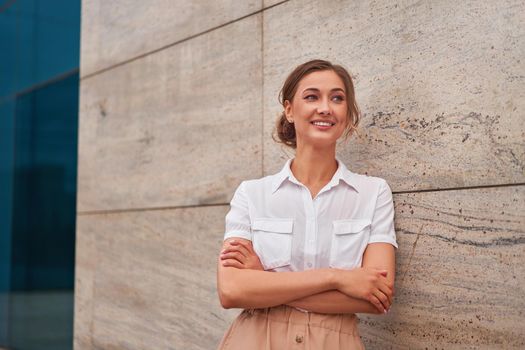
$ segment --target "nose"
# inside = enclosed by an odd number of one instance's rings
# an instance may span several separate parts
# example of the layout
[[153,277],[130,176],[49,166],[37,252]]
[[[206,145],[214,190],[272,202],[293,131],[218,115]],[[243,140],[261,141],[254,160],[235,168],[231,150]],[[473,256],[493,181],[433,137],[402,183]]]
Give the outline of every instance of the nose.
[[318,114],[323,115],[329,115],[330,113],[330,108],[327,100],[326,99],[322,99],[317,109]]

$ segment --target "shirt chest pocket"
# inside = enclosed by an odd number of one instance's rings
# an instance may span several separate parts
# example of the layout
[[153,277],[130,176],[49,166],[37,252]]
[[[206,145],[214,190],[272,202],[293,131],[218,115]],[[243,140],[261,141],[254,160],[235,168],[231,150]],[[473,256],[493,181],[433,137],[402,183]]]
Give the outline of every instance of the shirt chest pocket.
[[261,218],[259,219],[254,219],[252,223],[253,247],[259,258],[265,270],[283,266],[290,265],[291,261],[293,222],[293,218]]
[[346,269],[350,269],[360,267],[362,262],[362,257],[369,240],[371,225],[371,219],[347,219],[333,221],[333,227],[332,240],[330,252],[330,267]]

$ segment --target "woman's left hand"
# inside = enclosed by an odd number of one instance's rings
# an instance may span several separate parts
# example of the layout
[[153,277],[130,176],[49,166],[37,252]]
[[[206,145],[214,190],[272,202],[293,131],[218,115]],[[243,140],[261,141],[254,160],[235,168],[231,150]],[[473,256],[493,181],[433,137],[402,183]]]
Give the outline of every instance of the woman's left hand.
[[262,265],[258,256],[253,249],[251,241],[247,240],[236,239],[228,241],[225,247],[221,252],[220,258],[222,261],[223,266],[228,266],[243,269],[264,270]]

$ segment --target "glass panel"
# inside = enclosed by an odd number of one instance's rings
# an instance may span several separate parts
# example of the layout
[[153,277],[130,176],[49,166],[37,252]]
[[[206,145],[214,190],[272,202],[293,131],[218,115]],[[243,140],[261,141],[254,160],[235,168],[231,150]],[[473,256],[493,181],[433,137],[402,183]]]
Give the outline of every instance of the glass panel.
[[78,86],[78,73],[67,78],[20,96],[16,100],[13,206],[11,248],[10,309],[9,329],[10,345],[18,349],[70,349],[72,345],[75,231],[76,199],[76,178]]
[[15,100],[8,100],[0,104],[0,344],[7,344],[8,330],[9,290],[10,290],[11,266],[11,228],[13,171],[14,167],[13,163],[14,147],[14,118]]
[[74,0],[0,0],[0,349],[71,349],[73,344],[73,306],[76,200],[76,178],[80,28],[80,1]]
[[47,1],[39,0],[2,1],[0,9],[0,99],[49,80],[63,73],[77,69],[79,65],[80,19],[80,1],[60,0]]

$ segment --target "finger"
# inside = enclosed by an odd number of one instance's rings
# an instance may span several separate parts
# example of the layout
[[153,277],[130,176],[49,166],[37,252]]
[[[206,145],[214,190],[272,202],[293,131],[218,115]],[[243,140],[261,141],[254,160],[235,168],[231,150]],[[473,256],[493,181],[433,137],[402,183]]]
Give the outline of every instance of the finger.
[[389,310],[390,306],[390,303],[388,298],[384,293],[379,290],[377,290],[372,294],[379,300],[383,306],[385,310]]
[[383,281],[382,280],[378,286],[379,290],[385,294],[388,298],[389,299],[389,303],[392,304],[393,294],[393,290],[390,285],[392,285],[386,280]]
[[385,309],[384,308],[382,304],[378,298],[373,295],[371,295],[370,299],[369,297],[369,302],[371,302],[381,314],[383,314]]
[[391,305],[393,302],[393,292],[391,288],[387,286],[386,285],[384,290],[381,291],[388,297],[389,304]]
[[234,259],[223,260],[222,265],[225,267],[233,267],[241,269],[245,268],[243,267],[245,266],[238,261]]
[[243,241],[239,242],[235,241],[233,245],[237,246],[241,246],[247,250],[250,254],[255,254],[256,256],[256,253],[253,248],[253,245],[251,241]]
[[249,250],[253,247],[253,245],[252,241],[232,241],[230,242],[234,244],[232,245],[241,245],[245,247]]
[[242,251],[244,255],[248,256],[250,251],[246,246],[246,243],[242,242],[232,241],[230,243],[230,248],[238,249]]
[[237,249],[242,252],[242,254],[248,257],[253,254],[247,248],[243,242],[238,242],[238,244],[232,244],[231,248],[233,249]]
[[237,245],[246,246],[251,245],[251,241],[245,242],[247,241],[243,241],[232,240],[232,241],[228,242],[233,245]]
[[230,247],[228,248],[227,248],[222,251],[221,250],[221,255],[228,253],[235,252],[239,253],[240,254],[245,258],[248,256],[242,252],[238,247]]
[[241,254],[237,252],[231,252],[229,253],[221,254],[220,258],[221,260],[234,259],[240,262],[240,263],[244,263],[245,259],[246,260],[244,256]]

